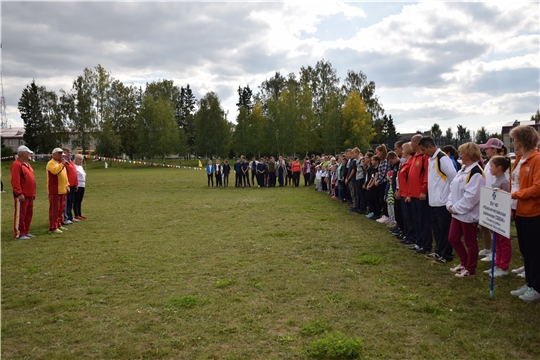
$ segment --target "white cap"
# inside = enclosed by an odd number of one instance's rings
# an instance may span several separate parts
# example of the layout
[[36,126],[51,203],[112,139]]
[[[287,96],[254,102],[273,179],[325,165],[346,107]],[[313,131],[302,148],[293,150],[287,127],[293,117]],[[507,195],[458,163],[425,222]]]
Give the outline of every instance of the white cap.
[[58,152],[62,152],[63,154],[63,149],[61,148],[55,148],[52,152],[51,154],[54,154]]
[[23,145],[18,148],[17,152],[26,152],[30,154],[34,154],[34,152],[30,150],[27,146]]

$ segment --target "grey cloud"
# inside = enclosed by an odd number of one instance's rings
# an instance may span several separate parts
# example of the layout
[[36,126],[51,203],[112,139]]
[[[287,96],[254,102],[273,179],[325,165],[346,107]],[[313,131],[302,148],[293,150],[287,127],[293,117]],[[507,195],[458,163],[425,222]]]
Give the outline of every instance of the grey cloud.
[[[12,75],[29,76],[53,76],[67,70],[81,71],[85,67],[106,61],[114,66],[125,66],[133,68],[164,67],[177,65],[194,66],[205,61],[223,61],[222,55],[237,45],[256,38],[259,32],[268,30],[265,26],[249,19],[248,15],[255,5],[251,4],[160,3],[7,3],[3,5],[3,35],[6,52],[4,58],[4,70]],[[125,44],[130,51],[106,53],[108,44]],[[206,20],[201,16],[207,16],[211,21]]]
[[478,78],[464,88],[469,92],[479,92],[497,96],[512,93],[518,93],[532,91],[539,91],[539,86],[540,70],[537,68],[524,68],[520,69],[507,69],[499,71],[487,72],[482,73]]

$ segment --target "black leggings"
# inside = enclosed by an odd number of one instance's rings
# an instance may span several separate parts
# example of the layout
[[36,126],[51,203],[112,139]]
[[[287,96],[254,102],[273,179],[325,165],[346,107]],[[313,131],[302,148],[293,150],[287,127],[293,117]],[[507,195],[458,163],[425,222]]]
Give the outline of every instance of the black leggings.
[[86,187],[78,187],[78,191],[74,192],[74,197],[73,210],[75,214],[75,217],[80,216],[82,216],[81,205],[84,196],[85,188]]
[[214,185],[213,176],[213,174],[207,174],[208,178],[208,186],[209,188],[211,183],[213,188]]

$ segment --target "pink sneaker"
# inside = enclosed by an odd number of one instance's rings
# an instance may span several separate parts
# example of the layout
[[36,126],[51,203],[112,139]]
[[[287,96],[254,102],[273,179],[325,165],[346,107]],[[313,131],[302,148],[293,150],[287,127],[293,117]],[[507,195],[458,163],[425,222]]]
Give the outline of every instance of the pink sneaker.
[[384,215],[382,217],[377,220],[376,221],[380,223],[388,223],[391,219],[388,217]]

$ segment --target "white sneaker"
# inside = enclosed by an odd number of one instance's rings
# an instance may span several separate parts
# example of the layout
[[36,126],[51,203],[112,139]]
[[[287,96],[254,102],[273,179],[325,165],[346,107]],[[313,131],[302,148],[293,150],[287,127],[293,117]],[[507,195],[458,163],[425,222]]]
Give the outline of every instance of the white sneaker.
[[461,277],[459,278],[468,277],[473,277],[476,275],[471,275],[468,270],[463,270],[460,272],[455,274],[456,277]]
[[455,267],[451,268],[450,269],[451,272],[459,273],[464,270],[465,270],[465,267],[460,264]]
[[63,223],[63,225],[69,225],[73,223],[73,222],[69,220],[65,220]]
[[389,218],[384,215],[375,221],[377,221],[377,222],[381,223],[385,223],[389,220],[386,220]]
[[79,222],[79,220],[75,218],[74,217],[71,221],[74,223],[75,222]]
[[518,297],[526,293],[527,292],[529,288],[527,284],[524,285],[516,290],[511,291],[510,294],[513,296]]
[[[492,255],[491,253],[485,257],[481,259],[480,260],[480,261],[487,262],[491,262],[492,260]],[[496,256],[495,257],[496,259]]]
[[519,274],[517,274],[517,276],[525,279],[526,278],[526,274],[525,271]]
[[[502,268],[495,267],[493,275],[495,278],[504,276],[508,275],[508,271],[506,270],[500,269]],[[490,275],[491,277],[491,272]]]
[[518,297],[520,299],[526,302],[533,302],[540,301],[540,293],[537,292],[534,288],[530,287],[529,287],[526,293]]
[[524,272],[525,270],[524,266],[517,268],[510,271],[514,274],[520,274]]
[[491,249],[482,249],[484,250],[480,250],[478,255],[480,256],[484,256],[491,255],[492,252]]

